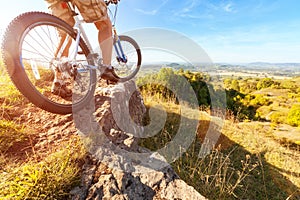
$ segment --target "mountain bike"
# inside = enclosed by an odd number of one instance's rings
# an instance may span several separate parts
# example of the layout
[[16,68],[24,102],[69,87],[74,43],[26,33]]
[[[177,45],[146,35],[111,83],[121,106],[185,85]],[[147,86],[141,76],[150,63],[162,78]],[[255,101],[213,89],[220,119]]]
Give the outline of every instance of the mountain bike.
[[[48,13],[35,11],[23,13],[15,18],[8,26],[4,35],[2,45],[2,54],[4,64],[12,81],[18,90],[32,103],[38,107],[47,111],[58,114],[67,114],[80,109],[84,107],[92,98],[97,85],[98,79],[97,75],[101,76],[101,56],[93,50],[88,37],[82,25],[85,22],[79,12],[77,7],[68,0],[64,1],[72,11],[76,24],[72,27],[67,23],[59,18]],[[133,78],[139,71],[141,64],[141,51],[137,43],[133,38],[123,35],[118,35],[115,26],[118,4],[115,4],[115,10],[109,9],[111,19],[113,26],[113,53],[111,65],[113,66],[113,75],[117,82],[124,82]],[[56,75],[55,73],[60,73],[66,87],[71,90],[71,95],[64,96],[55,94],[51,92],[51,88]],[[68,47],[69,57],[61,56]],[[107,6],[113,2],[106,1]]]

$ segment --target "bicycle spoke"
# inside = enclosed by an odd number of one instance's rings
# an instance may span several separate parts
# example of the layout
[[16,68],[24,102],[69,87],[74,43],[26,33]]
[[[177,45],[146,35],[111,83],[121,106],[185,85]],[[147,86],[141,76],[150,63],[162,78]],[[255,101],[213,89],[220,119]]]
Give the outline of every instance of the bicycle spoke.
[[51,49],[50,52],[49,52],[48,45],[46,42],[45,38],[41,37],[39,33],[38,34],[36,29],[33,29],[33,31],[34,33],[31,32],[31,33],[27,35],[26,40],[24,40],[24,44],[25,43],[31,48],[37,52],[42,52],[43,49],[45,53],[46,51],[48,54],[51,53]]
[[[23,41],[22,52],[22,57],[24,69],[33,85],[44,95],[46,95],[48,99],[54,102],[65,103],[72,103],[72,97],[68,98],[63,98],[51,93],[51,88],[53,83],[55,66],[51,64],[54,58],[55,54],[58,56],[62,55],[65,48],[70,44],[70,51],[74,51],[74,47],[72,45],[72,38],[68,34],[61,30],[49,25],[40,25],[32,28],[25,36]],[[81,73],[80,80],[76,80],[76,83],[70,76],[70,79],[64,79],[65,85],[71,89],[77,85],[76,91],[78,89],[80,94],[76,98],[78,102],[82,97],[84,97],[87,90],[84,84],[88,84],[89,77],[89,73]],[[61,38],[62,34],[66,36],[62,42]],[[86,62],[86,59],[81,59]]]

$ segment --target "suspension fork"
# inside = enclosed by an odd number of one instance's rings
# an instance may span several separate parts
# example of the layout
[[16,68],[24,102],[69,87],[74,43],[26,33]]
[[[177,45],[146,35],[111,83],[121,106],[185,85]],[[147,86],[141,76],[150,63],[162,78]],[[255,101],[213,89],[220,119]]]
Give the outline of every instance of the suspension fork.
[[113,45],[115,50],[117,54],[117,58],[118,62],[120,62],[127,63],[127,59],[125,55],[121,44],[120,39],[117,33],[115,26],[113,26],[114,43]]

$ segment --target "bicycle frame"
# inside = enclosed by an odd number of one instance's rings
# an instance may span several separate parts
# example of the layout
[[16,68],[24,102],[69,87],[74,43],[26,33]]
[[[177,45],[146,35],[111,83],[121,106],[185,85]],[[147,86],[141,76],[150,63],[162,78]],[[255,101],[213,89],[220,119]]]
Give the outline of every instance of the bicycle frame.
[[[72,5],[72,3],[70,2],[66,2],[69,8],[73,13],[75,22],[73,29],[76,30],[77,34],[75,42],[75,49],[74,53],[70,57],[72,61],[76,61],[76,58],[78,54],[79,43],[81,38],[84,40],[90,51],[91,55],[97,55],[94,58],[98,56],[94,51],[86,33],[82,25],[83,23],[87,23],[84,20],[80,19],[76,11],[76,6]],[[127,59],[122,48],[115,26],[113,24],[112,29],[113,35],[112,35],[114,43],[113,44],[115,50],[117,55],[117,61],[120,62],[126,63]],[[89,65],[86,67],[94,69],[98,69],[98,66],[93,66]],[[67,42],[69,38],[64,38],[62,42],[63,44],[65,40]]]

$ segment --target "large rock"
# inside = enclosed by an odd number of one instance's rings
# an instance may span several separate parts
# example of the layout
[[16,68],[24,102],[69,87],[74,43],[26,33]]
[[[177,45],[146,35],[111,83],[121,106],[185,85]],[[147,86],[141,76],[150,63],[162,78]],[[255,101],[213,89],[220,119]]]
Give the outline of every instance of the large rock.
[[156,153],[144,148],[138,146],[138,138],[143,132],[142,120],[146,109],[141,96],[137,89],[134,81],[131,81],[100,89],[96,92],[95,98],[88,107],[78,113],[74,113],[74,120],[77,127],[90,154],[90,158],[83,168],[82,185],[72,190],[72,199],[135,199],[139,200],[152,199],[205,199],[192,187],[181,180],[164,158]]

